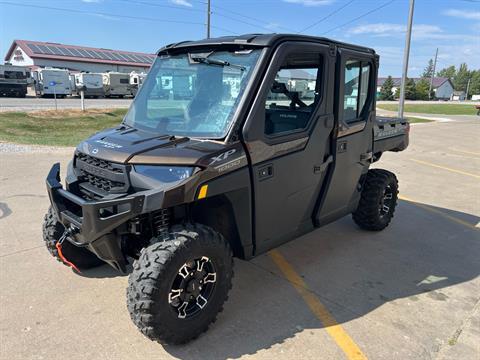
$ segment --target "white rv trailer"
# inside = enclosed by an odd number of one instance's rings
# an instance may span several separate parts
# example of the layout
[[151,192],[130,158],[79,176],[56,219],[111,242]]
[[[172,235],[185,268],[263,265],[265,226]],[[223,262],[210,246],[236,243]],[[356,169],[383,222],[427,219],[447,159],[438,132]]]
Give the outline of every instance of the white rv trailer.
[[99,73],[85,73],[81,72],[83,73],[78,73],[74,74],[75,82],[75,93],[80,96],[80,91],[83,86],[84,88],[84,96],[89,97],[94,97],[96,98],[105,96],[105,93],[103,83],[103,74]]
[[52,97],[55,93],[57,97],[64,97],[71,94],[72,88],[71,90],[70,78],[68,70],[63,69],[49,68],[44,68],[37,71],[33,72],[35,91],[37,96],[43,96],[52,95]]
[[144,80],[147,74],[143,72],[139,73],[132,71],[130,74],[130,86],[131,94],[132,96],[136,96],[136,94],[143,83]]
[[107,97],[113,97],[111,96],[119,97],[123,97],[131,94],[130,87],[130,75],[126,73],[114,72],[107,72],[103,74],[103,85],[106,98]]
[[27,92],[27,87],[29,83],[30,73],[29,69],[24,67],[18,66],[13,66],[9,64],[0,65],[0,95],[5,96],[25,97]]

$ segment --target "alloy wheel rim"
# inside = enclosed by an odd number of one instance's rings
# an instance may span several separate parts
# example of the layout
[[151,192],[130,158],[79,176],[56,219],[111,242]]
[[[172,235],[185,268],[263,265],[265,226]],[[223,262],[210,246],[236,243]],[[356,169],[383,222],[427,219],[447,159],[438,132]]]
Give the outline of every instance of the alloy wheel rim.
[[381,219],[382,218],[389,214],[394,204],[394,196],[392,187],[389,185],[387,185],[384,190],[383,195],[381,198],[379,206],[379,211]]
[[192,317],[198,314],[201,310],[205,308],[211,299],[217,280],[216,270],[214,264],[208,257],[204,256],[187,262],[179,269],[170,289],[168,296],[168,302],[179,319],[184,319]]

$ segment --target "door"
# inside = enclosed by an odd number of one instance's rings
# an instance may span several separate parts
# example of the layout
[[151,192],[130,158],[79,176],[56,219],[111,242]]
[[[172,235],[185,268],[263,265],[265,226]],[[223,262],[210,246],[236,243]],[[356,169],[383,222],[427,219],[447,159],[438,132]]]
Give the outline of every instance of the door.
[[373,123],[375,119],[375,83],[377,68],[377,55],[343,49],[339,49],[338,53],[336,81],[337,85],[335,111],[339,126],[335,149],[335,164],[329,185],[315,219],[316,225],[322,225],[335,220],[342,216],[350,213],[356,209],[360,196],[363,177],[366,173],[372,160],[373,136]]
[[254,217],[254,227],[256,254],[261,253],[313,228],[312,214],[327,168],[331,161],[330,140],[333,128],[333,106],[326,91],[330,76],[331,59],[326,45],[288,42],[279,46],[273,56],[243,130],[243,135],[251,162],[251,173],[253,185]]

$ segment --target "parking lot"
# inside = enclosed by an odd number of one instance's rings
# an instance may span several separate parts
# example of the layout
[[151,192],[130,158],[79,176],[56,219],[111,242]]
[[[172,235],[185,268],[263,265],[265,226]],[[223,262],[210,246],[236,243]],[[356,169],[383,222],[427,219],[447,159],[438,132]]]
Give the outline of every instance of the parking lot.
[[49,205],[43,180],[52,163],[59,160],[64,167],[72,155],[72,149],[0,146],[0,279],[2,286],[0,316],[1,359],[217,359],[254,357],[262,359],[475,359],[480,355],[480,130],[478,116],[463,116],[452,121],[417,124],[412,126],[410,147],[405,152],[385,154],[376,166],[395,172],[399,180],[401,198],[393,222],[385,231],[378,233],[362,231],[347,217],[289,243],[250,262],[236,261],[233,287],[224,311],[208,332],[192,343],[178,347],[164,347],[143,337],[130,320],[125,305],[127,278],[105,266],[79,275],[54,260],[45,249],[41,237],[42,218]]

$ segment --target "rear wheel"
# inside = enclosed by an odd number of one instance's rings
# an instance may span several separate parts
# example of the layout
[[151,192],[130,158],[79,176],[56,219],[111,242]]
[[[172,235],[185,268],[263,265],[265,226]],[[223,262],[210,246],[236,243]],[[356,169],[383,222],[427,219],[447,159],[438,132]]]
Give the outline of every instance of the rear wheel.
[[[65,231],[65,227],[57,219],[51,207],[50,207],[44,219],[43,228],[43,236],[47,249],[54,258],[63,263],[63,261],[59,255],[58,250],[56,246],[59,240]],[[104,262],[87,249],[75,246],[67,240],[62,243],[62,253],[67,260],[71,262],[80,269],[87,269],[102,265]]]
[[398,196],[398,182],[395,175],[387,170],[377,169],[373,169],[368,171],[357,209],[352,215],[355,223],[365,230],[378,231],[382,230],[388,226],[394,214]]
[[127,306],[132,320],[142,333],[149,338],[164,344],[182,344],[197,337],[206,330],[222,310],[232,284],[233,268],[232,253],[230,247],[221,234],[206,226],[197,224],[182,226],[173,226],[169,241],[160,241],[142,249],[139,259],[134,262],[133,271],[129,278],[129,285],[127,289]]

